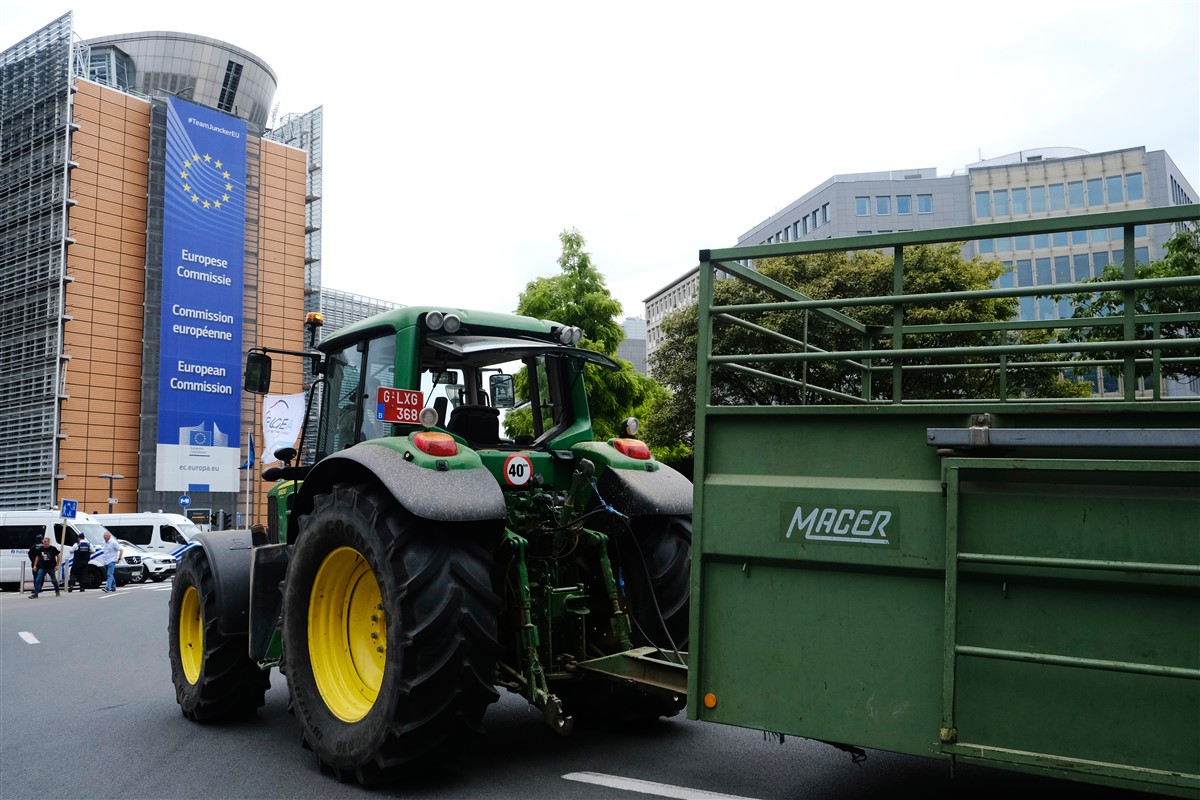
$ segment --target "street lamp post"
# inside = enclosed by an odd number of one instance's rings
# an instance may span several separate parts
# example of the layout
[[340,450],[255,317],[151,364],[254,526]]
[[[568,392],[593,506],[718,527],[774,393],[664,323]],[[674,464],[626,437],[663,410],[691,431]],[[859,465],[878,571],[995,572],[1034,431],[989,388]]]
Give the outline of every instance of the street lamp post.
[[118,474],[113,474],[105,473],[98,476],[100,477],[108,479],[108,504],[111,506],[116,505],[118,501],[113,495],[113,480],[122,480],[125,476]]

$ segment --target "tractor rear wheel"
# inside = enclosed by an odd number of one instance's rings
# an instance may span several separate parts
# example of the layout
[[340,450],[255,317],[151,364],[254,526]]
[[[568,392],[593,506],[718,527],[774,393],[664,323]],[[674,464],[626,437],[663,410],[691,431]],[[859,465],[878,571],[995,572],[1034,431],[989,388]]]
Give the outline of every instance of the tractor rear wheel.
[[413,516],[376,486],[340,484],[315,499],[312,513],[302,518],[284,589],[284,665],[288,680],[291,707],[301,728],[302,744],[315,752],[322,767],[335,773],[338,778],[368,784],[384,782],[436,763],[461,732],[480,730],[484,710],[499,697],[494,684],[498,647],[496,639],[498,599],[490,586],[490,553],[472,535],[478,532],[470,526],[425,521]]
[[224,635],[219,631],[215,578],[207,557],[201,548],[194,548],[186,553],[180,562],[171,591],[168,626],[170,668],[178,702],[185,717],[197,721],[217,720],[252,716],[264,702],[264,695],[269,686],[269,672],[260,669],[248,654],[248,637],[244,635]]
[[639,516],[631,520],[631,532],[617,539],[626,594],[630,604],[630,612],[634,622],[632,638],[635,645],[642,646],[652,645],[667,650],[686,650],[688,646],[692,525],[690,516]]

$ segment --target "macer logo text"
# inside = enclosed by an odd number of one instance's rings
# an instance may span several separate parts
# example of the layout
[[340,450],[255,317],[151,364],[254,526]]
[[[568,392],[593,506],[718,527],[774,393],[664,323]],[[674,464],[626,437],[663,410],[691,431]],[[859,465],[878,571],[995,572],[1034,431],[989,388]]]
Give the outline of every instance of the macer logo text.
[[[893,543],[889,536],[888,526],[893,521],[893,514],[891,510],[851,507],[833,507],[789,505],[784,508],[783,520],[788,520],[784,538],[790,540],[797,534],[802,533],[805,540],[888,545]],[[795,509],[790,514],[789,520],[788,509]]]

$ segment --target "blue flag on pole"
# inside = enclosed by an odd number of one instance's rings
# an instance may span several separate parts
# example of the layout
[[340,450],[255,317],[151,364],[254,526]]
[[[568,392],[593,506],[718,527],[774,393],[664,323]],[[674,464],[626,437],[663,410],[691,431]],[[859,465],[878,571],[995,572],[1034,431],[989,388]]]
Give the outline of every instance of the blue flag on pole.
[[245,470],[253,468],[255,456],[254,451],[254,441],[252,432],[249,436],[249,447],[247,460],[239,467],[239,470]]

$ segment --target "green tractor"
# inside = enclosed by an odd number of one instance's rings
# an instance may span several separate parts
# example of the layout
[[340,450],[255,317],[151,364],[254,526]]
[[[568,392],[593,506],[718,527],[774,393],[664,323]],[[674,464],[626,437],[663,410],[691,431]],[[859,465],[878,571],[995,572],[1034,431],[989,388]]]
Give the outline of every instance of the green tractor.
[[[285,465],[264,471],[272,487],[268,524],[246,533],[202,535],[182,559],[172,590],[169,624],[170,664],[183,715],[199,722],[254,714],[262,704],[272,666],[284,673],[303,742],[338,779],[377,784],[443,758],[467,732],[480,730],[485,711],[504,687],[537,707],[553,730],[569,734],[575,717],[634,723],[675,714],[685,703],[690,579],[692,486],[681,474],[655,460],[636,434],[636,420],[625,421],[626,436],[594,442],[584,379],[584,365],[617,368],[612,359],[579,347],[580,329],[526,317],[464,310],[403,307],[341,329],[304,356],[318,376],[309,401],[320,403],[313,464],[301,464],[291,447],[275,453]],[[247,358],[246,391],[268,392],[272,351],[257,347]],[[507,439],[501,415],[516,414],[527,432]]]

